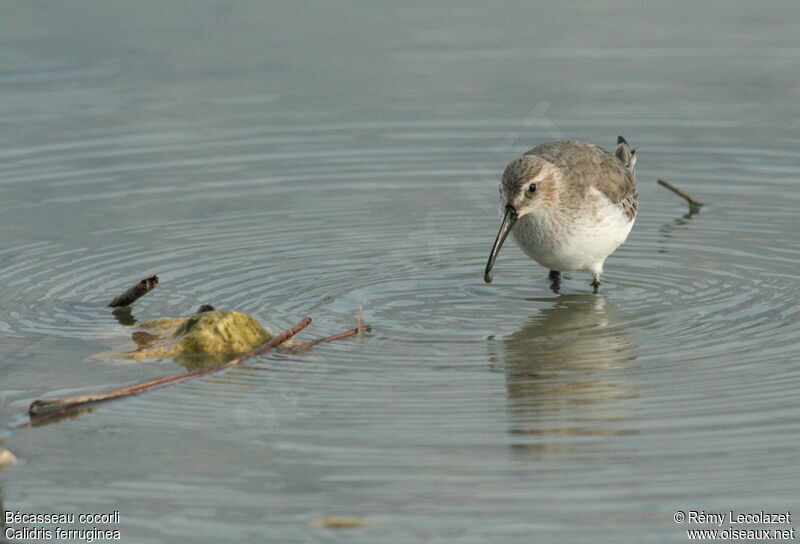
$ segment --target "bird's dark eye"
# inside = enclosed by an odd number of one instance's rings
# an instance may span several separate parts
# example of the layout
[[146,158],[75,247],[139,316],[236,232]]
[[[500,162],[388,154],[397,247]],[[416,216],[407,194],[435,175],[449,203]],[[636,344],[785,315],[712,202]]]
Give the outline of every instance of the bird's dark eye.
[[532,194],[536,192],[537,186],[535,183],[531,183],[527,188],[527,190],[528,194]]

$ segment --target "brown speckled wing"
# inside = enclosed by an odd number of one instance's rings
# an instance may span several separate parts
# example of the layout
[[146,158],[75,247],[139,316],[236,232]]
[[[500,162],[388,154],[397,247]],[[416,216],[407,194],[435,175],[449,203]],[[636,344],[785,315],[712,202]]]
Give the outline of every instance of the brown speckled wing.
[[637,213],[638,205],[638,194],[634,188],[634,192],[627,195],[619,204],[622,208],[627,217],[631,220],[635,219]]

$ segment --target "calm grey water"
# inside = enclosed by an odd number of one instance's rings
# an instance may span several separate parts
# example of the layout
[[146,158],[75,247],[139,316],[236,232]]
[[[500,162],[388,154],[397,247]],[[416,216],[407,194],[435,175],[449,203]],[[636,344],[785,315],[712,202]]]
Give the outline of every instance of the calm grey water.
[[[311,354],[265,356],[247,367],[100,407],[78,418],[2,435],[21,462],[2,473],[2,501],[9,511],[74,513],[121,511],[120,530],[126,542],[685,542],[685,527],[672,520],[675,511],[796,511],[799,517],[800,389],[799,321],[800,45],[798,3],[578,3],[416,3],[12,2],[0,7],[0,353],[4,426],[22,423],[27,403],[42,396],[154,378],[181,370],[171,359],[137,363],[96,354],[131,347],[130,329],[117,322],[103,304],[139,278],[158,272],[163,283],[133,308],[137,319],[189,314],[202,303],[245,311],[281,330],[310,314],[306,339],[350,328],[360,305],[376,331],[366,338],[319,346]],[[573,273],[558,296],[547,288],[546,273],[510,244],[501,252],[492,285],[482,283],[482,270],[499,223],[496,200],[498,178],[508,160],[547,139],[580,138],[611,148],[620,133],[639,149],[640,215],[627,243],[607,261],[602,295],[592,297],[588,273]],[[683,201],[655,184],[662,176],[709,204],[691,217]],[[362,516],[365,527],[339,531],[312,526],[327,515]]]

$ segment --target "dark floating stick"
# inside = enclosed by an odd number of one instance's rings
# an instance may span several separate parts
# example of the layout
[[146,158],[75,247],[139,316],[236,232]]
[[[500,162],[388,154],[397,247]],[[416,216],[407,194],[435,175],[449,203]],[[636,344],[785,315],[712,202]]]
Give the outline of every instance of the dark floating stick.
[[128,306],[146,294],[158,285],[159,280],[157,275],[152,275],[142,280],[112,300],[108,307],[124,307]]
[[663,179],[658,179],[657,182],[659,184],[685,199],[692,206],[698,208],[704,205],[683,191],[677,188]]
[[56,399],[37,400],[32,403],[29,409],[30,420],[17,427],[25,427],[37,425],[49,420],[71,415],[76,411],[93,404],[148,392],[158,388],[190,380],[208,374],[217,372],[234,366],[244,361],[262,354],[293,336],[306,327],[311,323],[311,317],[306,317],[293,327],[247,353],[219,365],[179,374],[160,378],[115,390],[105,394],[89,395]]

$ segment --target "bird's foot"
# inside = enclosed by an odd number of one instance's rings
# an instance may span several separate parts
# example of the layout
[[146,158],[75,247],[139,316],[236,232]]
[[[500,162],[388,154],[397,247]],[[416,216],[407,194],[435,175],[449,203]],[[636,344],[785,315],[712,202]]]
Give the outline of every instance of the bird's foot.
[[591,284],[593,288],[593,292],[594,294],[598,294],[599,292],[599,288],[601,283],[600,278],[600,271],[592,271],[592,276],[593,280],[592,280]]
[[548,276],[551,282],[550,288],[553,292],[558,293],[560,289],[561,283],[561,275],[560,271],[551,270]]

